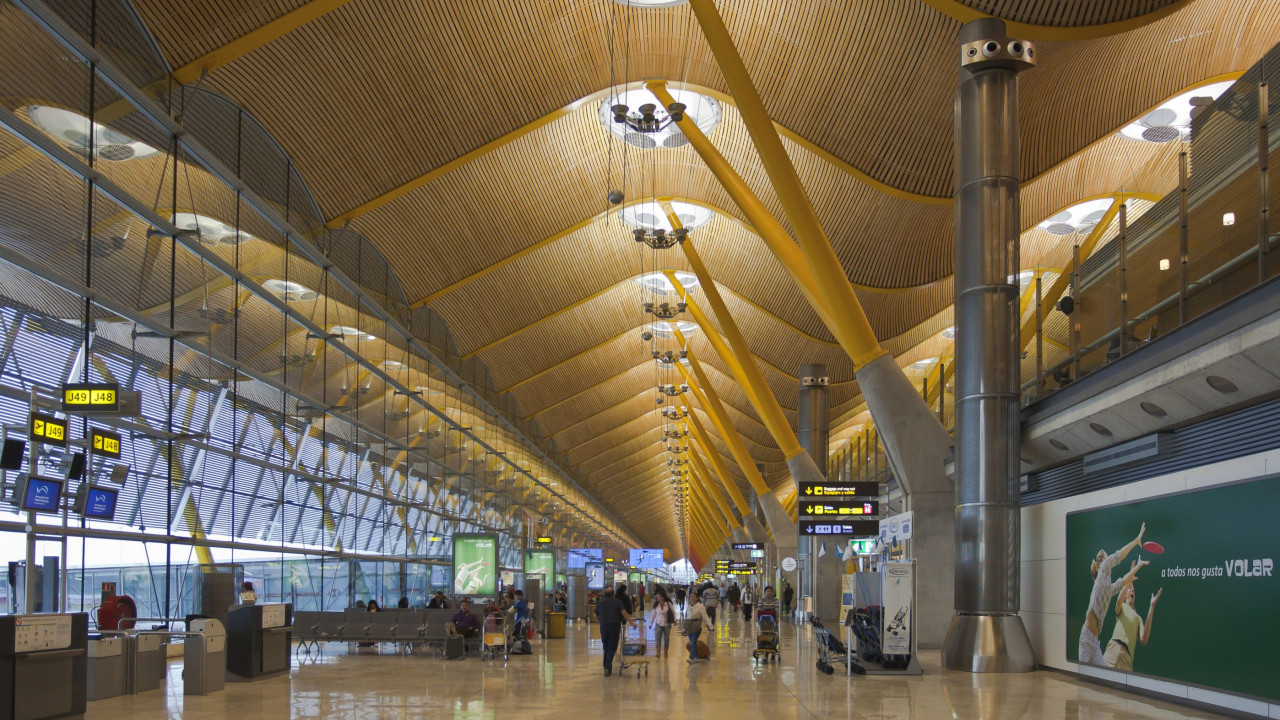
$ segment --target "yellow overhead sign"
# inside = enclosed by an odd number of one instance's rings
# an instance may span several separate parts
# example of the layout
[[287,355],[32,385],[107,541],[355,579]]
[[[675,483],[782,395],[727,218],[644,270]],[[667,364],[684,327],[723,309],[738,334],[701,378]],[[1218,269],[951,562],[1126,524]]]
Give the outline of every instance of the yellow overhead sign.
[[119,388],[118,383],[76,383],[63,385],[63,411],[85,410],[106,411],[118,409],[119,403]]
[[30,434],[32,441],[65,447],[67,443],[67,424],[65,420],[60,420],[52,416],[39,413],[32,413],[30,420]]

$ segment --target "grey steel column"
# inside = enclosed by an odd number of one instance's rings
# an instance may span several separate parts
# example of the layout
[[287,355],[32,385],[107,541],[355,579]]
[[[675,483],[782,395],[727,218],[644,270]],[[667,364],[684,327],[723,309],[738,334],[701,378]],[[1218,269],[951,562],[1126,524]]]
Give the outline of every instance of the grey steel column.
[[959,73],[954,109],[955,170],[956,372],[956,531],[955,614],[944,643],[944,667],[975,672],[1025,672],[1033,669],[1034,658],[1027,634],[1019,616],[1019,344],[1018,290],[1020,209],[1018,88],[1017,73],[1034,65],[1034,45],[1006,36],[1004,22],[987,17],[965,24],[959,32]]
[[[825,478],[827,472],[829,440],[829,382],[824,364],[806,364],[801,367],[798,403],[798,415],[797,440]],[[838,615],[840,596],[839,568],[832,583],[830,565],[836,554],[829,548],[825,557],[818,558],[819,538],[798,537],[798,553],[807,560],[801,568],[804,572],[796,586],[798,596],[810,595],[813,599],[813,614],[831,623]]]

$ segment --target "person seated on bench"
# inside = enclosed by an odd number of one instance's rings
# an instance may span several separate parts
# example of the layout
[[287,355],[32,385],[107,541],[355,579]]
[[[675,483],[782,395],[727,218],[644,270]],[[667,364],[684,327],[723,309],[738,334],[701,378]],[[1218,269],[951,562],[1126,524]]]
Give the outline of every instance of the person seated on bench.
[[445,595],[443,591],[437,591],[430,601],[427,607],[430,609],[444,609],[448,608],[448,604]]
[[454,615],[446,625],[446,632],[451,635],[460,635],[465,638],[472,638],[480,632],[481,626],[480,618],[471,611],[471,601],[463,599],[460,605],[460,611]]

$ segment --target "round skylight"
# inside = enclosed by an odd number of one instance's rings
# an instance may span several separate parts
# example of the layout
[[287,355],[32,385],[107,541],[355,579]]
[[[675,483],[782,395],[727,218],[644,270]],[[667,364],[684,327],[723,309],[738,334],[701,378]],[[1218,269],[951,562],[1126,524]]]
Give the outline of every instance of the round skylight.
[[[673,323],[666,321],[659,321],[652,323],[651,327],[655,336],[661,338],[674,338],[675,334],[672,327]],[[676,321],[673,326],[686,336],[698,329],[697,323],[685,321]]]
[[[644,149],[661,148],[678,148],[689,142],[674,122],[670,122],[666,108],[648,89],[638,88],[605,99],[600,106],[599,117],[601,123],[610,134],[636,147]],[[720,103],[713,98],[691,91],[672,88],[668,90],[674,100],[686,106],[685,113],[705,135],[710,135],[721,119]],[[642,108],[652,104],[652,130],[643,130],[636,126],[642,125]],[[629,123],[615,123],[613,107],[620,104],[627,106]]]
[[174,214],[170,221],[179,229],[196,231],[202,243],[209,245],[235,245],[255,237],[242,231],[238,233],[235,228],[220,221],[203,215],[182,212]]
[[1033,280],[1035,276],[1035,270],[1026,270],[1017,274],[1016,276],[1009,278],[1011,284],[1016,281],[1020,294],[1024,292]]
[[382,361],[381,364],[384,368],[391,369],[398,369],[402,367],[403,363],[399,361],[387,359]]
[[[634,281],[655,294],[661,296],[675,295],[676,291],[674,286],[663,272],[652,272],[635,278]],[[693,289],[699,285],[699,280],[693,273],[682,271],[674,271],[676,278],[686,291]]]
[[[657,201],[648,201],[628,206],[618,212],[624,224],[630,227],[651,230],[661,229],[671,233],[673,229],[665,211]],[[715,216],[713,211],[701,205],[677,201],[671,201],[671,208],[684,228],[691,231],[706,224]]]
[[28,108],[28,116],[32,122],[57,140],[74,153],[86,156],[92,142],[97,144],[93,149],[95,158],[118,162],[152,156],[160,153],[157,149],[101,124],[93,123],[86,117],[74,112],[53,107],[36,105]]
[[330,327],[330,333],[341,336],[344,341],[373,341],[377,339],[374,335],[362,332],[358,328],[350,326],[335,325]]
[[669,7],[684,4],[689,0],[613,0],[619,4],[640,8],[658,8]]
[[954,340],[956,336],[956,329],[954,325],[949,327],[942,330],[940,334],[945,339]]
[[1121,129],[1120,134],[1132,140],[1160,143],[1168,142],[1183,137],[1191,128],[1191,113],[1194,106],[1192,100],[1196,99],[1196,104],[1209,104],[1201,99],[1217,100],[1235,81],[1224,81],[1207,85],[1184,92],[1151,111],[1138,120]]
[[1089,234],[1102,219],[1113,203],[1112,198],[1099,198],[1079,203],[1059,212],[1040,223],[1037,227],[1046,231],[1053,235],[1064,236],[1076,233],[1083,235]]
[[310,301],[319,298],[319,293],[299,283],[278,279],[270,279],[263,282],[263,288],[279,296],[286,301]]
[[914,362],[909,365],[909,369],[917,371],[922,371],[930,369],[938,363],[940,358],[936,357],[929,357]]

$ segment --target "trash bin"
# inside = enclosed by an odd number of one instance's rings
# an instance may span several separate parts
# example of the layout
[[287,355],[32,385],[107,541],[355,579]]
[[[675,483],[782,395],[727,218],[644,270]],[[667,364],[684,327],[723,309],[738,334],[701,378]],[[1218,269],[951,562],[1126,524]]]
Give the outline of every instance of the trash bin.
[[549,612],[547,615],[547,625],[546,638],[558,638],[562,639],[565,637],[566,617],[566,613],[562,612]]
[[184,639],[184,667],[183,671],[184,695],[204,695],[224,689],[226,669],[226,634],[223,624],[217,619],[193,619],[189,624],[190,632],[201,632],[205,635],[203,643],[199,637],[189,636]]

